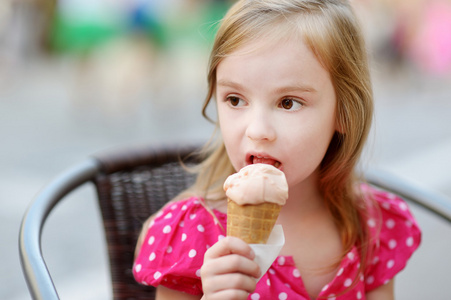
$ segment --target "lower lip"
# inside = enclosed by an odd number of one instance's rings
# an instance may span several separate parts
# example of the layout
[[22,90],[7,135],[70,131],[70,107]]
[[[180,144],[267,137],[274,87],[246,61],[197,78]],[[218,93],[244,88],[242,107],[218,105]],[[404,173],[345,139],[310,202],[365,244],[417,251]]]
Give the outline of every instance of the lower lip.
[[268,164],[273,166],[279,169],[280,169],[281,163],[273,159],[268,158],[264,158],[254,157],[252,159],[252,163],[255,164],[261,163],[264,164]]

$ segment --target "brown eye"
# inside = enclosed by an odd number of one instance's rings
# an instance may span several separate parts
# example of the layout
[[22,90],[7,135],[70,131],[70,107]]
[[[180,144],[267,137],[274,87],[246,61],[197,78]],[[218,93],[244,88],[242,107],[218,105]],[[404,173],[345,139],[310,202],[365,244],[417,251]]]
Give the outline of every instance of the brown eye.
[[288,110],[292,108],[293,106],[293,100],[289,99],[283,99],[281,103],[281,107]]
[[230,103],[230,105],[235,106],[239,106],[240,104],[240,100],[241,102],[240,98],[236,97],[229,97],[228,100]]

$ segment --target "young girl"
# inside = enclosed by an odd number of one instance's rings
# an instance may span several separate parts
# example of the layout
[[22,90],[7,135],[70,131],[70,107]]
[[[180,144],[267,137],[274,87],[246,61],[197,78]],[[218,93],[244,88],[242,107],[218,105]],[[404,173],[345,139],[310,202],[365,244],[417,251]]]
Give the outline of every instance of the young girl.
[[[243,0],[237,2],[226,15],[219,29],[212,52],[208,77],[209,89],[204,108],[214,99],[217,109],[221,139],[201,165],[197,181],[193,187],[149,219],[138,242],[134,273],[136,280],[142,284],[158,286],[156,299],[394,299],[394,276],[402,270],[420,242],[420,231],[405,203],[398,197],[372,188],[358,181],[353,173],[369,131],[372,117],[372,94],[367,60],[362,36],[349,3],[343,0]],[[279,216],[278,223],[283,226],[286,241],[279,256],[265,274],[261,274],[250,247],[239,238],[225,237],[226,218],[225,197],[222,187],[226,177],[247,165],[255,163],[271,164],[285,172],[289,187],[289,197]]]

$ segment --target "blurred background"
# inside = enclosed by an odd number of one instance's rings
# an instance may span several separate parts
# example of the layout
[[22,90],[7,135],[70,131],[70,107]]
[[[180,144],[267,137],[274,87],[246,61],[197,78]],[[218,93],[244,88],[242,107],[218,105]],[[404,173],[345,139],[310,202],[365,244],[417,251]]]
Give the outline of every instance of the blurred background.
[[[188,0],[1,0],[0,5],[0,138],[0,299],[30,299],[21,271],[18,250],[18,235],[21,218],[34,195],[58,173],[94,153],[110,148],[136,144],[162,143],[170,141],[204,141],[212,134],[213,126],[201,117],[201,107],[206,90],[206,65],[217,22],[233,1]],[[365,155],[365,165],[388,170],[417,184],[451,197],[451,0],[353,0],[353,4],[362,21],[371,57],[376,109],[376,117],[370,142]],[[43,237],[43,251],[62,299],[111,299],[108,269],[100,218],[92,187],[86,186],[74,193],[48,218]],[[424,232],[423,244],[397,279],[396,292],[398,299],[449,299],[448,285],[451,279],[451,227],[417,208],[411,207]]]

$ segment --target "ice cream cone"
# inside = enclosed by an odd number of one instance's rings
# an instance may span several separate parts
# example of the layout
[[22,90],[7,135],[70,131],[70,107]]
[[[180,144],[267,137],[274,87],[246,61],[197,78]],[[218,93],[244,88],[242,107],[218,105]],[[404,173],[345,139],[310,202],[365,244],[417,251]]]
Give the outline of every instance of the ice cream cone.
[[276,203],[266,202],[259,204],[250,204],[240,205],[228,198],[227,219],[227,235],[238,237],[242,239],[249,244],[265,244],[275,224],[282,206]]

